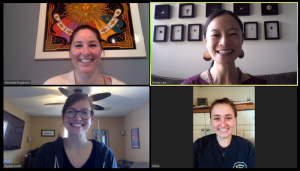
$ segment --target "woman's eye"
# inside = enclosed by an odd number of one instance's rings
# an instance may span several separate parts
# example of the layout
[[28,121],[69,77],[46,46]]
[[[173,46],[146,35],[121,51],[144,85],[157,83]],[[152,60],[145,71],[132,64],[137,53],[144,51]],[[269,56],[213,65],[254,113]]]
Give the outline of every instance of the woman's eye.
[[220,118],[216,118],[213,120],[218,120]]
[[233,34],[228,34],[231,35],[238,35],[235,33]]
[[232,118],[227,118],[228,120]]
[[212,35],[212,37],[216,37],[220,35]]
[[81,47],[81,45],[75,45],[75,47]]
[[95,47],[97,45],[93,44],[91,45],[89,45]]

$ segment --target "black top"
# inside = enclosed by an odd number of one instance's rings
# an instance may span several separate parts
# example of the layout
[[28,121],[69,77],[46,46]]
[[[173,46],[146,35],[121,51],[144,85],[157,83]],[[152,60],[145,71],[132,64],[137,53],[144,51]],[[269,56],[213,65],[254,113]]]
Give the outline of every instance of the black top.
[[[93,145],[92,151],[90,156],[86,162],[81,168],[94,168],[95,166],[95,157],[96,151],[95,153],[96,149],[95,147],[96,145],[96,141],[90,141],[94,144]],[[75,168],[70,162],[65,151],[64,145],[63,147],[63,154],[64,168]]]
[[[230,143],[228,147],[222,148],[217,141],[216,134],[211,134],[198,139],[194,142],[193,149],[193,167],[196,168],[255,168],[255,147],[250,141],[238,136],[233,135]],[[223,157],[223,153],[226,155]]]

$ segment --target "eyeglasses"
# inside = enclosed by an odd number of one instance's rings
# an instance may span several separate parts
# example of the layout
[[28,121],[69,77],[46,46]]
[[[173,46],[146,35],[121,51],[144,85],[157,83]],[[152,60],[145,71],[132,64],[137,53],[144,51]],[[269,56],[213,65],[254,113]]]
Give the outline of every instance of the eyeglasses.
[[67,109],[65,113],[65,116],[70,119],[74,118],[78,112],[79,112],[80,115],[82,119],[86,120],[90,118],[92,115],[93,117],[93,111],[87,110],[89,109],[84,109],[80,111],[74,110],[76,109],[70,109],[72,108],[68,109]]

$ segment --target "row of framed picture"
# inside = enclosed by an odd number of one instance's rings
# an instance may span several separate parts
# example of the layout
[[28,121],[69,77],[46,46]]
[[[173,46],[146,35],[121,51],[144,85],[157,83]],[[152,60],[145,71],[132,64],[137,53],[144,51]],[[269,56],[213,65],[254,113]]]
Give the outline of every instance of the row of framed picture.
[[[195,4],[193,3],[186,3],[182,4],[179,4],[179,18],[195,18]],[[165,4],[161,5],[156,5],[155,8],[155,12],[154,19],[169,19],[172,17],[170,16],[171,6],[168,4]],[[261,15],[278,15],[278,3],[261,3]],[[233,12],[234,14],[244,16],[249,16],[250,14],[250,4],[248,3],[234,3]],[[221,3],[206,3],[206,17],[207,17],[215,11],[223,8]]]
[[[265,40],[269,40],[280,39],[279,32],[279,22],[277,21],[264,21]],[[258,22],[244,22],[244,40],[258,40]],[[170,40],[171,42],[184,41],[184,28],[185,28],[184,24],[178,24],[176,25],[171,25],[171,31]],[[168,26],[166,25],[155,25],[154,28],[154,35],[153,42],[166,42],[167,40],[167,31]],[[201,24],[188,24],[188,33],[187,40],[190,41],[201,41]]]

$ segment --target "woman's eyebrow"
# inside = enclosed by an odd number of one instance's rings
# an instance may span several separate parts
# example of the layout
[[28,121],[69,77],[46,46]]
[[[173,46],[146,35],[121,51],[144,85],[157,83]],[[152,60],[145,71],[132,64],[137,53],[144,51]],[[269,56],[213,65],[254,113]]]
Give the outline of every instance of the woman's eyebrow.
[[[234,115],[231,114],[227,114],[224,116],[229,116],[227,115],[232,116]],[[221,116],[218,114],[214,115],[213,114],[213,118],[215,116]]]
[[[82,43],[84,41],[76,41],[73,43]],[[97,44],[97,41],[95,40],[90,41],[88,42],[91,43],[96,42]]]
[[[237,30],[237,31],[239,30],[235,28],[232,28],[228,29],[228,31],[231,30]],[[212,29],[211,32],[216,31],[220,31],[217,29]]]

